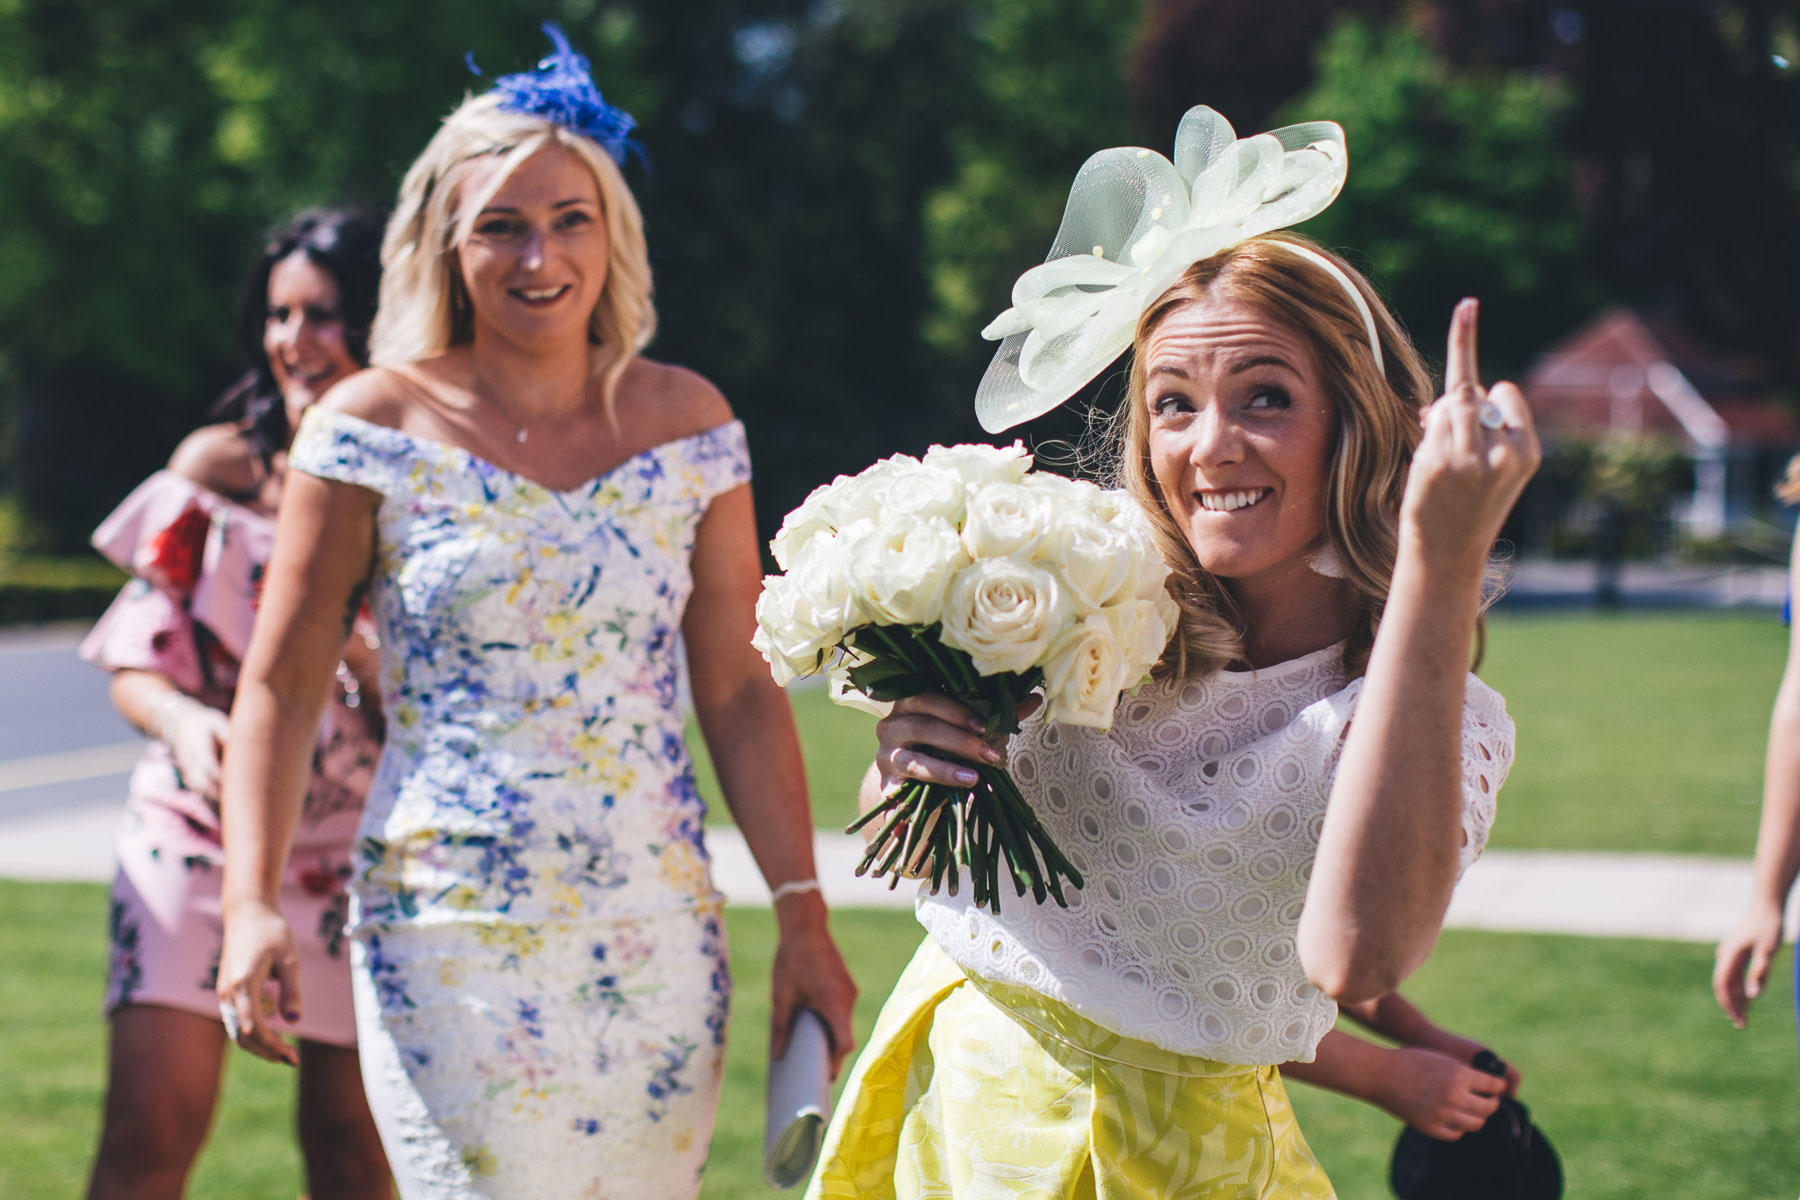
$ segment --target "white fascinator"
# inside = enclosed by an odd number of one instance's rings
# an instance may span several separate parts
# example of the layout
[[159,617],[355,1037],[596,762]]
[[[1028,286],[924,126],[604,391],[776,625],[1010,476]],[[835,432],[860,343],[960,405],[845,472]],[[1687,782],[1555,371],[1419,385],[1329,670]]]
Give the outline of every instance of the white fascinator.
[[[1187,111],[1177,130],[1173,162],[1148,148],[1122,147],[1100,151],[1087,160],[1073,182],[1059,231],[1044,263],[1022,274],[1012,289],[1012,305],[983,330],[982,337],[1002,342],[976,393],[976,413],[984,429],[995,433],[1048,412],[1089,382],[1131,344],[1139,315],[1192,264],[1251,237],[1296,224],[1324,210],[1338,195],[1347,173],[1344,131],[1332,121],[1303,123],[1240,139],[1224,116],[1203,105]],[[1373,319],[1360,293],[1322,256],[1288,245],[1340,278],[1363,313],[1378,358]]]

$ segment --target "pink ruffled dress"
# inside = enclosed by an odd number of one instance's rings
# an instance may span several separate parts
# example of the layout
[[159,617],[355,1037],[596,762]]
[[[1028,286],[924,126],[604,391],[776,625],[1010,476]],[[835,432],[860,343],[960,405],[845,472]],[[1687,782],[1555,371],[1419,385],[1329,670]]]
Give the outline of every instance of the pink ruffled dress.
[[[155,672],[211,707],[229,710],[275,535],[273,521],[170,471],[146,479],[95,531],[93,544],[134,576],[80,647],[81,657],[108,670],[138,669]],[[218,1019],[215,985],[222,942],[220,902],[223,863],[219,815],[205,799],[185,787],[167,747],[152,741],[131,776],[124,819],[117,840],[118,870],[112,890],[107,1015],[128,1003],[167,1006]],[[278,1030],[306,1039],[345,1047],[356,1044],[345,927],[349,913],[350,846],[381,749],[380,715],[347,670],[343,670],[323,719],[303,813],[281,889],[280,906],[297,940],[305,989],[302,1020],[291,1025],[274,1018]]]

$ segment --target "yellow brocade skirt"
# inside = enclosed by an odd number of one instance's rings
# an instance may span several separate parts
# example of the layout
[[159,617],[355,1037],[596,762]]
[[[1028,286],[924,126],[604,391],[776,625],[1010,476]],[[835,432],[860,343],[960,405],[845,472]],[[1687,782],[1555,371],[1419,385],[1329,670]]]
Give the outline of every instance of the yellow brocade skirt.
[[854,1068],[832,1120],[806,1200],[848,1200],[932,1198],[1034,1200],[1333,1200],[1335,1192],[1301,1135],[1276,1068],[1231,1065],[1172,1052],[1110,1032],[1042,994],[968,976],[927,938],[899,980]]

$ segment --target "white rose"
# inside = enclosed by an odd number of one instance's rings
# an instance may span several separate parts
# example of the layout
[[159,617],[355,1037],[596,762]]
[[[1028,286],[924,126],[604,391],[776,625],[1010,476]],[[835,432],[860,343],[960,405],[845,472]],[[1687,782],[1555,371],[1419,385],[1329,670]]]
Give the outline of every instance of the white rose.
[[943,611],[943,642],[969,654],[981,675],[1027,671],[1040,663],[1051,642],[1067,621],[1070,609],[1055,575],[1018,558],[981,559],[958,574],[950,589]]
[[854,539],[848,554],[850,586],[863,613],[874,623],[886,625],[928,625],[939,620],[949,582],[967,560],[956,531],[945,521],[934,519],[920,520],[908,517],[883,521]]
[[778,532],[768,545],[779,567],[784,571],[788,570],[803,546],[815,536],[832,530],[835,526],[826,513],[826,503],[836,483],[819,486],[811,491],[803,502],[785,517]]
[[1030,557],[1048,532],[1054,507],[1046,494],[1016,483],[992,483],[971,490],[962,532],[963,542],[972,558]]
[[1058,512],[1036,557],[1055,568],[1078,612],[1084,615],[1096,612],[1113,602],[1134,578],[1134,569],[1139,566],[1140,549],[1129,535],[1080,508],[1062,509]]
[[953,471],[937,467],[928,463],[909,470],[889,474],[881,482],[881,517],[939,518],[954,527],[960,526],[964,518],[967,490],[960,475]]
[[764,578],[764,588],[756,604],[757,629],[752,638],[752,644],[770,665],[775,682],[784,687],[796,677],[817,673],[822,652],[833,647],[838,639],[819,627],[803,592],[782,575]]
[[1103,730],[1110,727],[1119,696],[1128,681],[1112,624],[1101,614],[1092,614],[1063,632],[1050,645],[1045,663],[1046,719],[1061,723],[1089,726]]
[[883,702],[874,700],[855,687],[847,674],[853,664],[848,658],[841,662],[832,666],[827,672],[828,694],[834,703],[864,712],[879,718],[888,716],[893,706],[891,702]]
[[1090,504],[1090,509],[1098,519],[1109,522],[1124,521],[1134,526],[1147,530],[1149,526],[1147,515],[1123,489],[1096,487],[1096,495]]
[[852,584],[849,562],[849,546],[868,526],[866,522],[858,522],[842,533],[827,532],[816,535],[800,549],[786,578],[786,586],[796,589],[811,611],[811,624],[834,646],[849,630],[864,621]]
[[892,476],[917,467],[917,461],[907,456],[895,456],[879,461],[853,477],[841,477],[832,485],[833,490],[825,502],[825,512],[838,530],[863,518],[877,522],[882,518],[886,484]]
[[830,482],[814,489],[799,506],[788,514],[770,545],[771,552],[780,568],[785,572],[796,559],[800,548],[821,532],[842,531],[860,520],[879,521],[887,515],[887,486],[893,478],[918,471],[920,460],[901,453],[881,460],[853,476],[840,475]]
[[1101,489],[1092,483],[1045,471],[1034,471],[1022,481],[1023,485],[1048,496],[1059,507],[1077,507],[1087,510],[1093,510],[1101,503],[1103,495]]
[[1032,464],[1032,457],[1020,442],[1010,446],[1000,447],[984,444],[964,444],[947,447],[933,444],[927,451],[923,460],[926,465],[952,470],[971,488],[984,484],[999,482],[1016,483],[1025,477]]
[[1175,629],[1178,610],[1173,600],[1164,593],[1161,602],[1128,598],[1103,611],[1101,615],[1110,625],[1126,682],[1133,683],[1141,680],[1162,656]]

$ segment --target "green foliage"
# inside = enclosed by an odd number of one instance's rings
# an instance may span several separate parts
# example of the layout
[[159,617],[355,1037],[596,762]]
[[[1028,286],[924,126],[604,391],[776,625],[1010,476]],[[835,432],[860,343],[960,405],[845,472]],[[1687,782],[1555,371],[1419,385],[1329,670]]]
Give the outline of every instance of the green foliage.
[[1058,225],[1069,186],[1085,157],[1104,147],[1141,142],[1167,150],[1174,130],[1146,130],[1131,120],[1121,85],[1123,63],[1143,5],[1140,0],[1086,0],[1051,5],[1038,0],[987,0],[971,54],[972,86],[951,141],[952,170],[927,199],[922,248],[931,287],[931,304],[922,325],[923,337],[969,397],[994,346],[980,339],[979,330],[1010,303],[1011,282],[1023,271],[1042,261]]
[[1583,311],[1586,298],[1573,285],[1581,225],[1557,131],[1568,102],[1567,88],[1549,77],[1518,70],[1450,70],[1408,22],[1380,25],[1347,18],[1319,45],[1314,83],[1282,109],[1282,121],[1331,118],[1345,127],[1350,159],[1348,185],[1331,208],[1302,227],[1304,232],[1370,263],[1374,277],[1428,356],[1436,358],[1454,301],[1471,291],[1483,297],[1483,366],[1488,374],[1510,373]]

